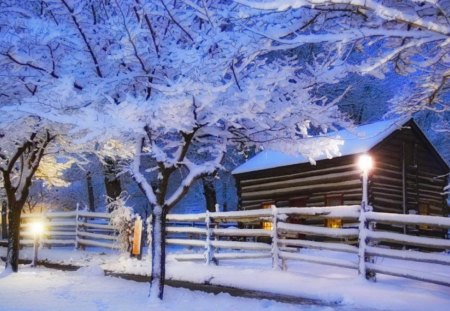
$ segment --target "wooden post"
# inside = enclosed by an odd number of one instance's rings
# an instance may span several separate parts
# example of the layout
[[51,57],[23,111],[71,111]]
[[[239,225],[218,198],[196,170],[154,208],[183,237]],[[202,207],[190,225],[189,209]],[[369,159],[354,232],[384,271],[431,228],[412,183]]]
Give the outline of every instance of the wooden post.
[[363,200],[360,210],[359,223],[358,250],[358,258],[359,262],[358,269],[358,274],[363,277],[366,278],[366,260],[365,262],[366,254],[366,244],[367,234],[365,210],[365,203]]
[[359,220],[359,249],[358,253],[359,261],[358,271],[359,275],[366,279],[374,281],[376,280],[376,276],[375,272],[367,270],[366,266],[366,262],[373,263],[374,261],[373,257],[366,254],[366,248],[368,244],[371,245],[371,244],[368,240],[367,236],[367,232],[373,230],[373,225],[368,223],[365,213],[371,210],[371,206],[366,206],[364,202],[362,202]]
[[[405,142],[403,142],[402,147],[402,211],[404,215],[406,214],[407,206],[407,199],[406,180],[406,152]],[[403,233],[406,234],[406,225],[403,225]],[[403,245],[403,249],[405,249],[405,245]]]
[[52,220],[50,216],[47,216],[47,212],[46,211],[44,215],[43,213],[43,223],[46,224],[47,228],[43,234],[40,241],[44,246],[44,239],[46,242],[47,248],[50,249],[52,248],[51,242],[49,242],[53,239],[48,238],[53,236],[48,233],[53,229],[52,225]]
[[272,255],[272,268],[275,270],[281,270],[282,266],[280,261],[278,239],[277,225],[278,221],[278,213],[277,209],[275,205],[271,205],[272,215],[272,246],[272,251],[271,249]]
[[33,248],[33,254],[34,252],[33,259],[31,265],[32,267],[36,267],[37,266],[38,250],[39,244],[39,240],[38,242],[39,237],[38,233],[34,233]]
[[86,228],[85,224],[87,221],[88,217],[79,215],[79,211],[78,209],[77,216],[78,214],[77,221],[77,235],[76,240],[77,238],[77,244],[78,248],[83,250],[85,249],[85,245],[83,243],[79,243],[78,234],[78,232],[83,231],[87,231]]
[[[214,222],[214,227],[215,229],[219,229],[220,228],[220,224],[215,221]],[[215,264],[215,265],[219,265],[219,260],[213,256],[213,258],[212,259]],[[215,207],[215,212],[220,212],[220,208],[219,204],[216,204]],[[214,234],[214,240],[217,241],[219,240],[219,236]],[[214,248],[214,253],[213,255],[218,252],[219,252],[219,249]]]
[[77,203],[76,206],[75,223],[75,248],[78,249],[79,247],[78,239],[79,223],[79,203]]
[[209,211],[208,210],[206,211],[205,222],[206,237],[205,246],[205,261],[208,266],[213,260],[214,254],[214,250],[212,244],[211,246],[211,241],[213,234],[211,228],[211,220]]
[[152,258],[152,246],[151,248],[152,242],[152,229],[153,231],[152,223],[152,219],[153,217],[151,213],[147,219],[147,241],[146,241],[148,245],[148,252],[149,258]]

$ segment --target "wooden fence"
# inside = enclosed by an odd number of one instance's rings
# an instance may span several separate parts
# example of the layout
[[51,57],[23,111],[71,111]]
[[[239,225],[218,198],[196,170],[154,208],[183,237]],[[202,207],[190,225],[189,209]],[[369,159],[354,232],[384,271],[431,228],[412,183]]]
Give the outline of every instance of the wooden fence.
[[[189,214],[167,214],[166,244],[190,248],[199,248],[204,251],[176,254],[175,258],[180,261],[200,260],[210,263],[228,259],[242,259],[271,258],[274,269],[286,269],[290,261],[302,261],[357,270],[363,276],[370,276],[376,273],[402,277],[450,286],[450,275],[443,276],[424,271],[420,272],[386,265],[378,258],[388,258],[407,262],[411,261],[439,265],[450,265],[450,239],[414,235],[383,230],[377,224],[412,227],[424,227],[437,230],[448,230],[450,226],[450,218],[436,216],[406,215],[365,211],[358,205],[351,206],[275,208],[242,211]],[[117,230],[109,224],[110,215],[106,213],[93,213],[80,211],[23,215],[22,244],[29,244],[33,242],[26,228],[33,219],[40,218],[46,221],[48,230],[42,242],[48,245],[73,245],[77,247],[91,246],[113,248],[117,248]],[[339,259],[330,256],[312,255],[303,249],[317,249],[350,254]],[[324,225],[326,220],[340,220],[337,228],[331,228]]]
[[78,248],[83,248],[86,246],[92,246],[110,248],[118,248],[117,241],[117,231],[109,222],[111,217],[109,213],[96,213],[76,210],[67,212],[53,212],[38,214],[26,214],[22,215],[21,230],[21,239],[20,244],[27,245],[33,244],[33,235],[28,229],[33,222],[38,220],[43,223],[46,229],[40,242],[47,246],[74,246]]
[[[228,259],[263,258],[272,258],[273,269],[286,269],[288,261],[303,261],[358,270],[362,276],[372,276],[376,273],[402,277],[450,286],[450,275],[443,276],[424,271],[417,271],[394,267],[378,262],[377,258],[386,258],[443,265],[450,265],[450,240],[441,238],[418,236],[379,230],[375,224],[384,224],[404,226],[427,226],[431,229],[450,229],[450,219],[446,217],[381,213],[363,211],[359,205],[347,206],[295,208],[297,207],[263,209],[247,211],[168,215],[167,244],[204,248],[204,253],[177,254],[175,258],[179,260],[203,260],[207,263]],[[311,255],[301,249],[311,249],[324,250],[351,254],[344,259]],[[343,226],[339,228],[324,227],[325,219],[342,219]]]

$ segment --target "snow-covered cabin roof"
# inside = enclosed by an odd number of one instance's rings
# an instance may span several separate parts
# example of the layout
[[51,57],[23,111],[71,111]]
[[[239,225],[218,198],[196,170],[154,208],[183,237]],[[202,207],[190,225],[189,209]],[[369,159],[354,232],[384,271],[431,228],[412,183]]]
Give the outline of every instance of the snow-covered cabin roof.
[[[400,118],[402,119],[396,119],[381,121],[370,124],[360,126],[350,129],[337,131],[326,135],[331,138],[342,139],[344,143],[340,148],[341,156],[363,153],[367,152],[383,140],[410,120],[410,119]],[[296,156],[286,154],[278,151],[266,150],[259,153],[249,160],[232,171],[232,174],[239,174],[266,169],[310,162],[309,159],[301,155]],[[324,155],[314,160],[322,160],[328,158]]]

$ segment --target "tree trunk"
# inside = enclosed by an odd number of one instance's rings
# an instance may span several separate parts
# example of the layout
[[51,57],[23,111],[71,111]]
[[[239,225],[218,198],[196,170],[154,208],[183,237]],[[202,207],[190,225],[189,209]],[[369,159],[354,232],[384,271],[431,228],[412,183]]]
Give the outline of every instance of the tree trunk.
[[2,201],[2,208],[1,212],[2,226],[1,230],[2,232],[2,239],[7,239],[8,237],[7,218],[7,203],[6,201]]
[[206,209],[210,212],[216,212],[216,208],[215,207],[217,203],[216,192],[216,190],[214,184],[214,176],[209,175],[204,177],[203,176],[202,181],[204,190],[204,194],[206,203]]
[[89,211],[91,212],[95,212],[95,203],[93,187],[92,181],[91,172],[88,172],[86,176],[87,185],[88,199],[88,203]]
[[9,206],[8,212],[9,230],[9,236],[7,249],[6,264],[5,269],[10,269],[14,272],[18,271],[19,256],[20,238],[19,233],[20,235],[20,222],[21,212],[22,208],[18,206]]
[[228,202],[227,193],[228,188],[227,184],[227,180],[223,179],[222,180],[222,199],[222,211],[225,212],[226,212],[228,208],[227,203]]
[[166,214],[160,206],[155,206],[152,211],[152,220],[151,241],[152,259],[151,264],[152,266],[150,278],[150,297],[153,299],[158,298],[162,301],[164,292],[165,270],[166,253],[165,250],[165,236],[166,218]]
[[107,196],[110,200],[114,200],[118,198],[120,195],[122,191],[120,180],[117,176],[118,171],[116,163],[112,158],[107,157],[106,159],[105,157],[105,163],[103,167],[104,173],[105,178],[104,179],[105,187]]

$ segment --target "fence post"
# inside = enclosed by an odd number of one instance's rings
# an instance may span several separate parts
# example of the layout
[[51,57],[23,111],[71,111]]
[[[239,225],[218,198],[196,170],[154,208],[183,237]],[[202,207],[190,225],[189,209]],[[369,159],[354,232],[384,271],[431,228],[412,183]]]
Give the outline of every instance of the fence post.
[[359,261],[358,272],[360,276],[364,277],[366,279],[374,281],[376,280],[376,276],[375,272],[367,270],[366,262],[374,262],[373,257],[366,255],[366,249],[368,242],[367,232],[370,230],[373,230],[373,225],[368,223],[366,216],[366,212],[371,211],[371,207],[365,204],[364,200],[361,205],[359,220],[359,237],[358,235],[359,245],[358,253]]
[[[214,229],[219,229],[221,224],[215,221],[214,222]],[[220,208],[219,204],[216,204],[215,207],[215,211],[216,213],[220,212]],[[219,260],[215,257],[212,258],[212,259],[215,264],[215,265],[219,265]],[[215,234],[213,234],[214,236],[214,240],[217,241],[219,240],[219,236]],[[213,255],[219,252],[219,250],[218,248],[214,248],[214,252]]]
[[[53,235],[49,234],[49,231],[54,229],[52,225],[52,219],[46,214],[49,212],[45,212],[45,214],[43,214],[43,221],[47,228],[46,232],[44,233],[40,242],[43,247],[45,243],[48,249],[51,249],[52,247],[51,242],[48,241],[51,240],[49,237],[53,237]],[[46,241],[46,243],[43,242]]]
[[359,258],[358,273],[359,275],[365,278],[366,276],[366,269],[365,260],[367,231],[366,227],[365,206],[365,202],[363,201],[361,205],[360,211],[359,222],[358,248],[358,260]]
[[209,211],[206,211],[205,218],[206,239],[205,244],[205,261],[208,266],[214,259],[214,249],[212,245],[211,246],[211,241],[213,233],[211,227],[211,220],[210,216]]
[[278,213],[277,209],[275,205],[271,205],[272,215],[272,235],[271,233],[272,241],[271,249],[272,255],[272,268],[275,270],[281,270],[282,268],[280,261],[279,251],[278,238],[277,226],[278,222]]
[[153,258],[152,251],[153,253],[152,246],[152,229],[153,231],[152,221],[153,217],[151,212],[147,219],[146,218],[147,226],[147,240],[145,241],[147,244],[147,252],[150,259]]
[[78,237],[79,215],[79,203],[76,204],[75,222],[75,248],[78,249],[79,247],[78,241]]

